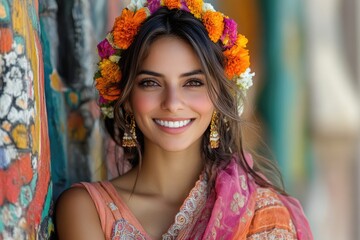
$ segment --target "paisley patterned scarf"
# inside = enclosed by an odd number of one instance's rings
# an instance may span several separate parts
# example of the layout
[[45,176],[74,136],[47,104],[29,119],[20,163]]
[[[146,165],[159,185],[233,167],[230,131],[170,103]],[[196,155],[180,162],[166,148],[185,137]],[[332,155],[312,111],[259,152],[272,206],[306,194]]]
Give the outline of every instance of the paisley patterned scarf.
[[[201,178],[200,179],[184,203],[176,217],[176,220],[167,233],[163,235],[163,239],[264,239],[268,239],[269,236],[273,236],[277,239],[297,239],[304,240],[313,239],[310,228],[299,202],[292,197],[280,195],[273,190],[261,188],[254,181],[245,171],[240,168],[234,158],[227,167],[218,174],[215,185],[215,189],[207,196],[206,189],[207,185],[205,180]],[[262,207],[268,207],[269,210],[279,209],[277,213],[264,211],[255,212]],[[263,225],[259,225],[259,222],[266,222],[267,220],[270,224],[271,229],[265,229]],[[250,155],[246,155],[249,166],[252,166],[252,160]],[[275,219],[278,225],[271,225],[271,218]],[[254,232],[254,238],[248,237]]]

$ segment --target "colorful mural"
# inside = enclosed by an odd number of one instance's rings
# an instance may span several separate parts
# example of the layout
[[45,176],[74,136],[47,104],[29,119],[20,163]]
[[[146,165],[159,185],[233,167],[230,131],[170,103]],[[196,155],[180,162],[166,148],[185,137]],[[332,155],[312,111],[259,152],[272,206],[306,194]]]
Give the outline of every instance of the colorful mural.
[[52,193],[50,174],[50,157],[47,118],[44,97],[44,71],[42,49],[39,36],[40,30],[38,10],[40,5],[37,0],[0,0],[0,186],[0,239],[48,239],[52,228],[49,215]]

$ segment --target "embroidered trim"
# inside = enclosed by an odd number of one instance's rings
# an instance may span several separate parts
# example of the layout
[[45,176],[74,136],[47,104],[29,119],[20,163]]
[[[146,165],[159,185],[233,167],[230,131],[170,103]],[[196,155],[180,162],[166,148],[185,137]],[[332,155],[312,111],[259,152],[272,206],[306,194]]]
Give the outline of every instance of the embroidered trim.
[[109,208],[113,211],[117,210],[118,209],[116,205],[112,202],[111,202],[107,204]]
[[195,186],[191,191],[188,198],[185,201],[179,211],[175,217],[175,221],[173,225],[169,228],[168,232],[162,235],[162,240],[172,240],[176,239],[180,231],[186,229],[189,224],[193,223],[196,219],[196,218],[203,209],[205,207],[205,203],[207,199],[207,181],[202,178],[198,180]]
[[295,234],[285,229],[282,229],[276,228],[269,231],[265,231],[260,233],[256,233],[248,237],[247,236],[247,240],[254,240],[268,239],[291,240],[296,240],[297,238]]
[[134,226],[124,219],[118,219],[114,224],[114,225],[111,239],[114,240],[131,239],[136,240],[146,240],[145,238],[138,229],[137,230]]
[[256,210],[263,208],[267,206],[283,206],[283,204],[276,194],[271,190],[267,188],[258,188],[257,191],[257,199],[255,209]]

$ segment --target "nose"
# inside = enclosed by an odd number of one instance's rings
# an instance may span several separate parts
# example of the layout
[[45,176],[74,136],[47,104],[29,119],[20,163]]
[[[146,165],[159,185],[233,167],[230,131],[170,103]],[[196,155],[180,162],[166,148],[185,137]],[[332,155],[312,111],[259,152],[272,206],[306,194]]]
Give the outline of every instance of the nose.
[[183,108],[183,101],[181,92],[178,88],[174,87],[170,88],[169,86],[164,92],[162,103],[162,109],[166,110],[170,112],[175,112]]

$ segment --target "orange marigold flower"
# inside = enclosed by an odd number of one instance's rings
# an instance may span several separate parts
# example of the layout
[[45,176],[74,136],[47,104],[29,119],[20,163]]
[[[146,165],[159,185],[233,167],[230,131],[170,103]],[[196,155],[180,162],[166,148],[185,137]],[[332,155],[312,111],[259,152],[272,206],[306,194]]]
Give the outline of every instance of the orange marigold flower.
[[119,88],[115,83],[105,84],[106,80],[105,79],[100,77],[95,80],[96,82],[96,88],[99,92],[100,96],[107,101],[113,101],[119,98],[121,92]]
[[222,13],[218,12],[208,11],[207,12],[206,11],[202,17],[204,19],[202,20],[209,34],[210,39],[214,42],[216,43],[220,38],[222,35],[224,28],[224,21]]
[[190,11],[196,18],[200,18],[201,16],[203,4],[203,0],[186,0],[186,4]]
[[143,22],[147,18],[147,14],[144,8],[142,8],[135,13],[127,9],[123,9],[121,16],[117,17],[114,24],[113,31],[114,42],[116,46],[122,49],[127,49],[131,44],[140,27]]
[[121,72],[119,66],[115,63],[111,61],[108,59],[104,59],[99,63],[99,67],[101,75],[107,82],[119,82],[121,78]]
[[181,5],[181,1],[179,0],[163,0],[163,5],[167,7],[167,8],[171,10],[171,9],[178,8],[180,9]]
[[103,59],[99,64],[99,66],[101,77],[95,79],[95,86],[103,98],[108,101],[112,101],[118,98],[120,94],[120,90],[118,85],[120,80],[121,80],[121,72],[119,66],[116,64],[107,59]]
[[250,62],[249,51],[245,48],[248,41],[245,36],[239,34],[236,43],[233,47],[229,49],[224,51],[224,54],[226,58],[226,61],[225,72],[228,78],[231,79],[239,75],[244,72],[250,66]]

